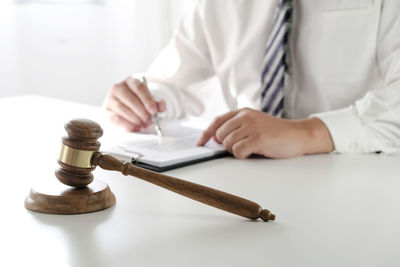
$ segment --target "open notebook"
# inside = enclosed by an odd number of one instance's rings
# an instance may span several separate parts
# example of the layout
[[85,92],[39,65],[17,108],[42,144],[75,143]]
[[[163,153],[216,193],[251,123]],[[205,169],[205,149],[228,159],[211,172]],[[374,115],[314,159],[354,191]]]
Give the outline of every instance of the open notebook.
[[159,139],[153,126],[144,131],[137,133],[131,133],[113,130],[108,132],[109,134],[104,136],[102,143],[103,152],[111,154],[123,161],[128,161],[135,165],[159,172],[219,157],[225,156],[228,154],[222,145],[217,144],[212,139],[206,146],[200,147],[196,146],[196,142],[203,130],[208,124],[202,121],[196,120],[180,120],[176,121],[161,121],[161,127],[163,131],[163,137]]

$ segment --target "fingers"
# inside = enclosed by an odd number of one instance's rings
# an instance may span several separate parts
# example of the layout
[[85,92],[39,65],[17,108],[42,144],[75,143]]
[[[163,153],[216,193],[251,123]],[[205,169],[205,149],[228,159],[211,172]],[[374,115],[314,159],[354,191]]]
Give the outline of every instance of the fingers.
[[247,138],[244,138],[235,143],[232,147],[232,153],[236,158],[240,159],[244,159],[249,157],[253,152],[254,147],[254,143],[251,139],[250,137],[245,137]]
[[222,143],[227,150],[228,151],[232,153],[233,153],[233,146],[241,140],[249,137],[249,135],[247,132],[247,130],[242,127],[240,127],[228,133],[226,137],[223,139]]
[[140,118],[129,108],[118,99],[114,97],[109,97],[106,109],[109,113],[110,115],[110,119],[112,119],[113,115],[114,114],[128,122],[133,126],[137,126],[140,127],[142,126],[142,122]]
[[241,110],[236,110],[227,113],[221,116],[218,116],[209,126],[202,134],[197,143],[198,146],[202,146],[206,144],[209,140],[210,138],[214,136],[219,128],[228,120],[235,116]]
[[109,117],[112,122],[128,131],[134,132],[135,131],[139,131],[140,129],[140,127],[136,125],[133,124],[127,120],[115,113],[109,112]]
[[136,79],[130,77],[125,80],[126,84],[139,99],[148,114],[155,115],[158,111],[157,107],[157,103],[153,98],[145,84]]
[[[224,123],[220,128],[224,127],[224,128],[229,130],[232,125],[234,129],[226,134],[226,136],[224,132],[224,137],[221,141],[225,148],[237,158],[242,159],[249,157],[254,151],[254,145],[255,143],[248,130],[244,127],[240,127],[235,128],[236,123],[228,123],[239,119],[234,118],[227,122],[227,127]],[[218,128],[217,132],[220,130]]]
[[104,102],[104,107],[109,114],[111,120],[118,125],[132,131],[136,131],[149,126],[152,122],[151,117],[158,112],[164,112],[166,109],[166,105],[165,101],[155,101],[151,95],[147,87],[142,83],[139,80],[129,77],[122,82],[114,85],[110,91]]
[[[227,137],[229,135],[235,132],[235,133],[239,133],[238,132],[234,130],[236,130],[241,127],[242,123],[242,120],[238,119],[237,120],[237,116],[234,116],[234,117],[228,120],[220,126],[217,130],[215,134],[216,140],[218,140],[218,143],[224,143],[225,146],[225,140]],[[236,135],[235,138],[237,138]]]
[[158,112],[162,112],[166,111],[166,105],[165,101],[161,100],[163,101],[157,101],[157,106]]
[[216,118],[204,132],[198,141],[197,145],[204,145],[212,137],[218,142],[223,144],[225,148],[237,158],[242,159],[249,157],[255,150],[254,149],[257,144],[257,134],[253,133],[254,129],[260,124],[256,121],[257,116],[254,116],[253,111],[247,108],[230,112]]
[[123,110],[128,112],[123,114],[119,113],[121,115],[125,117],[125,119],[127,115],[132,116],[130,115],[134,114],[140,119],[139,124],[142,126],[148,126],[151,122],[151,115],[148,113],[138,97],[130,90],[125,86],[127,85],[122,84],[121,86],[122,88],[118,90],[115,90],[114,97],[115,98],[122,104],[127,108]]

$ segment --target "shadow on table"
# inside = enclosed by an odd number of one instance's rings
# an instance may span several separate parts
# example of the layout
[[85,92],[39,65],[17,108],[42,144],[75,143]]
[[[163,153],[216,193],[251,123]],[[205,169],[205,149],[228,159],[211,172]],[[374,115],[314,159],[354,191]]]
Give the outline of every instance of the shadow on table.
[[97,240],[96,233],[97,228],[103,223],[109,220],[112,216],[115,206],[99,212],[74,215],[54,215],[38,213],[29,211],[36,220],[46,225],[55,227],[60,229],[65,240],[65,245],[64,247],[68,249],[67,253],[68,257],[68,265],[75,266],[112,266],[106,262],[104,257],[98,257],[103,253],[100,240]]
[[[98,240],[101,236],[96,233],[98,227],[113,218],[115,207],[103,211],[79,215],[50,215],[31,212],[32,216],[41,223],[58,228],[65,240],[65,246],[68,260],[67,264],[73,266],[113,266],[117,262],[127,264],[134,263],[138,266],[162,266],[168,260],[172,266],[202,266],[202,260],[195,263],[191,262],[193,256],[198,254],[209,255],[215,262],[223,265],[230,253],[229,249],[237,250],[244,249],[254,250],[254,253],[258,253],[257,248],[267,249],[268,244],[262,243],[269,239],[274,239],[277,235],[276,230],[283,227],[277,222],[264,222],[260,220],[254,221],[228,214],[187,213],[164,211],[153,212],[137,210],[133,212],[138,219],[126,224],[114,216],[114,220],[121,221],[116,227],[121,227],[126,234],[119,243],[118,255],[112,255],[109,251],[105,251],[106,246],[102,246],[104,240]],[[237,261],[241,262],[249,255],[237,256]],[[138,235],[128,229],[140,229],[142,234]],[[128,243],[135,244],[134,246],[126,245]],[[208,260],[207,256],[203,262]]]

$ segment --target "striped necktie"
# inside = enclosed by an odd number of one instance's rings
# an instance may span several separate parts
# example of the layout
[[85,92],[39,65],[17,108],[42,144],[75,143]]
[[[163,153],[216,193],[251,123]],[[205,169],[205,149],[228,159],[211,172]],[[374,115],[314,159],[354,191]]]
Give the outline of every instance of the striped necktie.
[[268,40],[264,55],[262,74],[261,79],[262,85],[261,102],[262,110],[267,113],[278,117],[282,117],[283,107],[283,102],[284,94],[283,94],[285,83],[285,72],[287,69],[287,57],[285,56],[287,53],[287,45],[291,19],[292,15],[292,4],[291,0],[279,0],[279,6],[277,7],[277,11],[270,36]]

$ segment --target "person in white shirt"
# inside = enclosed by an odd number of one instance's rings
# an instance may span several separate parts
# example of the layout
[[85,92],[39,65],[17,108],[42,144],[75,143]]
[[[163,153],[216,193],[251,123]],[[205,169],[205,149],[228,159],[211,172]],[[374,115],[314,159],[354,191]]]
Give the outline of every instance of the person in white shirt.
[[199,97],[192,85],[214,77],[218,78],[225,102],[231,111],[216,118],[199,139],[198,145],[203,145],[211,138],[222,144],[237,158],[245,158],[253,154],[276,158],[284,158],[308,154],[329,152],[350,153],[393,152],[400,150],[400,0],[315,0],[293,1],[293,13],[289,39],[287,78],[284,87],[282,117],[273,116],[262,111],[262,86],[261,76],[266,45],[273,32],[277,8],[280,4],[279,0],[269,1],[247,0],[227,0],[223,1],[205,0],[198,3],[195,9],[182,20],[171,42],[159,55],[146,73],[150,89],[150,93],[139,80],[131,77],[113,86],[104,102],[104,107],[110,112],[111,120],[130,131],[137,131],[151,124],[151,115],[163,111],[166,118],[174,119],[201,114],[208,99]]

